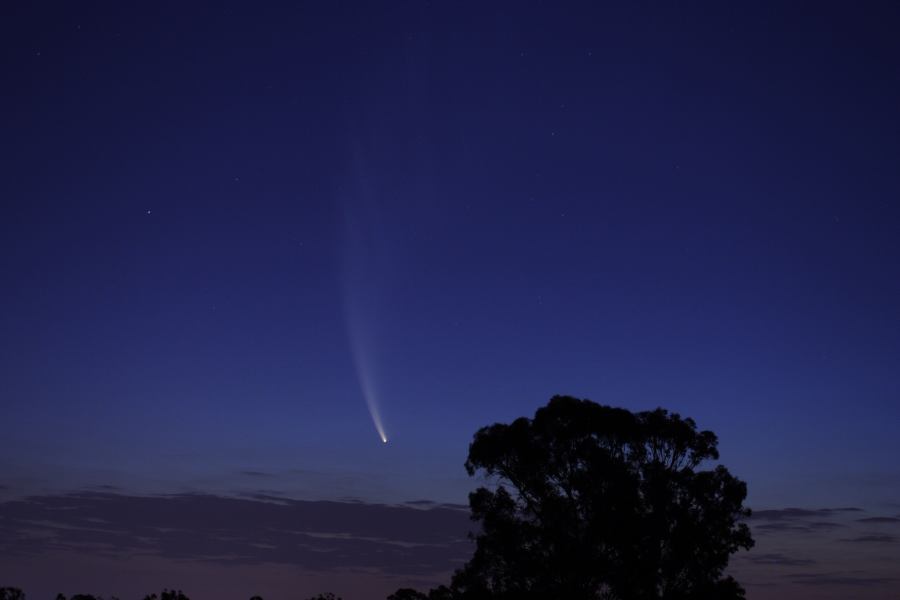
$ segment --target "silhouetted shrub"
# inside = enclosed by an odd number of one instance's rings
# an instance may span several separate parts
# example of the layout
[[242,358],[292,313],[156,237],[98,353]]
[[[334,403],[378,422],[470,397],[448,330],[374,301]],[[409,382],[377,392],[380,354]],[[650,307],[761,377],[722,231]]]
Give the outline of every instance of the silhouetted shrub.
[[0,589],[0,600],[25,600],[25,593],[21,589],[12,587],[4,587]]

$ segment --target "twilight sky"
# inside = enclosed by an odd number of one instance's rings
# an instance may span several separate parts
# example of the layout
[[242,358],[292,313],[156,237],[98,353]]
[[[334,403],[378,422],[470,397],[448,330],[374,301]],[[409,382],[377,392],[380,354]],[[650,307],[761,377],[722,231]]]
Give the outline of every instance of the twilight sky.
[[[9,2],[0,7],[0,282],[0,395],[4,440],[0,453],[0,530],[17,542],[0,545],[0,574],[36,594],[85,592],[134,594],[178,584],[197,597],[241,598],[265,589],[267,599],[331,589],[348,599],[374,600],[404,583],[440,582],[466,555],[464,502],[474,485],[461,468],[471,436],[479,426],[531,414],[555,393],[569,394],[636,410],[666,406],[720,435],[723,464],[748,483],[758,548],[734,561],[751,598],[885,598],[900,591],[900,502],[900,111],[900,9],[896,3],[494,3],[89,3]],[[335,548],[276,553],[290,543],[260,532],[287,531],[296,520],[343,524],[303,530],[306,546],[349,539],[341,562],[312,559]],[[247,547],[210,559],[223,529],[185,515],[231,514]],[[424,560],[370,558],[417,544],[444,550]],[[190,529],[196,546],[147,534]],[[116,540],[84,534],[101,518]],[[429,517],[441,541],[419,539]],[[368,532],[368,518],[397,525]],[[371,412],[376,414],[390,442],[381,443]]]

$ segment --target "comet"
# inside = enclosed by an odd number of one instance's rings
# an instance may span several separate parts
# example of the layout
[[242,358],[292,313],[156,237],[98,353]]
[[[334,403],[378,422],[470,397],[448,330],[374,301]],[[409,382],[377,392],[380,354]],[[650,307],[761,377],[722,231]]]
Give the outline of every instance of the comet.
[[345,191],[340,199],[343,216],[343,225],[340,238],[341,279],[343,307],[352,360],[359,388],[377,435],[384,445],[389,441],[382,416],[378,373],[379,359],[385,356],[391,335],[387,318],[392,309],[391,285],[396,258],[391,251],[392,246],[389,230],[382,217],[382,206],[372,179],[368,175],[362,151],[355,153],[353,178],[358,184],[357,189]]
[[364,346],[360,331],[353,327],[355,319],[348,317],[348,326],[355,368],[360,388],[375,429],[382,443],[386,444],[388,440],[380,411],[377,392],[372,371],[372,365]]

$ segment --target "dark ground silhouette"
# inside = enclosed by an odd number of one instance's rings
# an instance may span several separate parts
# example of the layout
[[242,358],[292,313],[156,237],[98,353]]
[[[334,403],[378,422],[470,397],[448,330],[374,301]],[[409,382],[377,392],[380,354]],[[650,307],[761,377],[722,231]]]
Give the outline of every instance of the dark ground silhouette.
[[[189,600],[191,599],[180,590],[171,590],[165,589],[158,595],[155,593],[145,596],[143,600]],[[26,595],[20,588],[7,587],[5,588],[0,588],[0,600],[26,600]],[[106,600],[101,596],[97,596],[86,594],[76,594],[68,598],[62,593],[56,595],[56,600]],[[341,598],[330,593],[319,594],[307,600],[343,600]],[[253,596],[248,600],[264,600],[261,596]],[[111,596],[108,600],[118,600],[115,596]]]

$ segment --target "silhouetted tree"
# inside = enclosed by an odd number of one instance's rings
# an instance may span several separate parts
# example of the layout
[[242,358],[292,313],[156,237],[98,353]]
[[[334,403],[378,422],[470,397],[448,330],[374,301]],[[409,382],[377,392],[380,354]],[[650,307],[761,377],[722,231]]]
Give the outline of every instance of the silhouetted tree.
[[410,588],[403,588],[399,589],[388,597],[387,600],[450,600],[452,597],[450,589],[445,586],[441,586],[431,590],[426,594]]
[[97,597],[92,595],[86,594],[76,594],[71,597],[70,600],[103,600],[102,597]]
[[0,600],[25,600],[25,593],[21,589],[12,587],[4,587],[0,589]]
[[180,590],[172,590],[164,589],[159,597],[155,594],[156,593],[145,596],[144,600],[191,600]]
[[521,418],[510,424],[497,424],[478,430],[470,446],[466,468],[470,476],[480,472],[495,484],[470,493],[471,517],[481,525],[473,558],[454,575],[448,597],[457,600],[732,600],[745,597],[743,589],[733,578],[722,576],[731,554],[754,544],[747,526],[739,521],[750,513],[743,506],[747,487],[720,465],[702,471],[703,463],[718,459],[717,438],[711,431],[698,431],[694,422],[663,410],[635,413],[569,397],[556,396],[531,419]]
[[411,588],[400,588],[395,592],[388,596],[386,600],[427,600],[427,595]]
[[252,597],[251,596],[250,600],[262,600],[264,599],[260,596],[256,595]]
[[327,592],[323,594],[319,594],[308,599],[309,600],[342,600],[342,597],[336,597],[332,592]]

